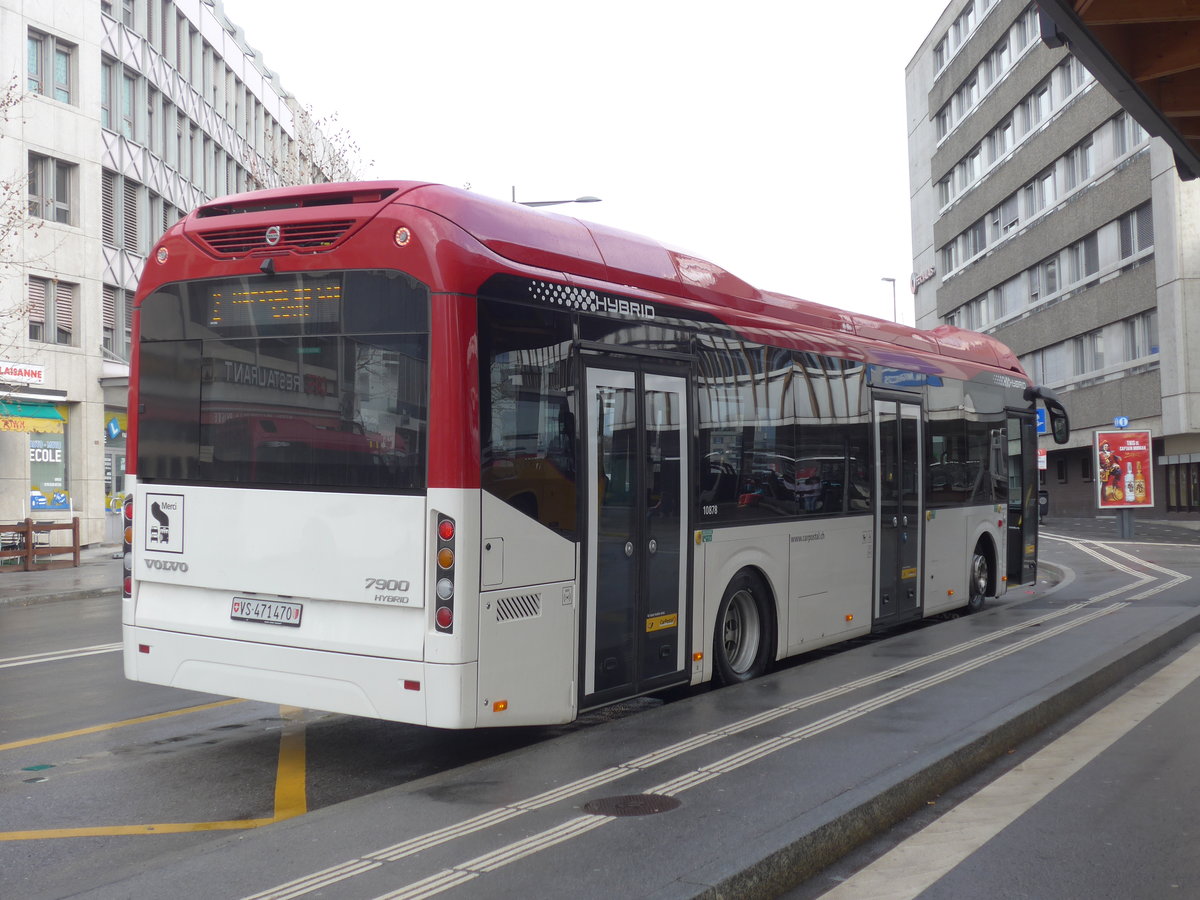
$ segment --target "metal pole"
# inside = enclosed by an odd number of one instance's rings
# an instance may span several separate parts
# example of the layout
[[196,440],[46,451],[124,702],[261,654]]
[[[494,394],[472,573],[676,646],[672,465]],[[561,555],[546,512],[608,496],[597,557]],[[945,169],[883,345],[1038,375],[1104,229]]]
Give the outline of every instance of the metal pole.
[[1117,520],[1119,531],[1119,539],[1132,540],[1134,536],[1134,512],[1132,509],[1124,508],[1118,510]]
[[893,296],[893,321],[898,322],[897,304],[896,285],[896,278],[882,277],[881,280],[886,282],[890,282],[891,284]]

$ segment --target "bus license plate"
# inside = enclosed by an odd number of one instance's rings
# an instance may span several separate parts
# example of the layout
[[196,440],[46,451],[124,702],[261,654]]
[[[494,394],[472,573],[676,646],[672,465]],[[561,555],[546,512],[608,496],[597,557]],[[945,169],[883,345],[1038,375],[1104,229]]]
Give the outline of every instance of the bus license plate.
[[297,627],[301,624],[303,604],[280,601],[270,601],[246,598],[233,598],[231,610],[231,619],[245,621]]

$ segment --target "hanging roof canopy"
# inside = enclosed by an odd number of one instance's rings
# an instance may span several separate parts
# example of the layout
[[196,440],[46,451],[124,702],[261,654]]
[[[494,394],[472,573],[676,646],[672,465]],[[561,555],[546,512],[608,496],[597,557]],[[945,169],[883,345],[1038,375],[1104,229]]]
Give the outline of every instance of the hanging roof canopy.
[[1037,0],[1041,11],[1043,41],[1053,47],[1066,43],[1095,77],[1151,135],[1163,138],[1174,152],[1179,175],[1186,180],[1200,177],[1200,0]]

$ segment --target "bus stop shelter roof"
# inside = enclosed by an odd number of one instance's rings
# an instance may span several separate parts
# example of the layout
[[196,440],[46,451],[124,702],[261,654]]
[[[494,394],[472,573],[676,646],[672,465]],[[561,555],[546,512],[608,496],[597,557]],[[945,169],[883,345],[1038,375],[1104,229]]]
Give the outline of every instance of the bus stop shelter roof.
[[1200,0],[1040,0],[1042,38],[1049,46],[1067,45],[1096,78],[1151,135],[1163,138],[1175,154],[1179,175],[1186,180],[1200,177]]

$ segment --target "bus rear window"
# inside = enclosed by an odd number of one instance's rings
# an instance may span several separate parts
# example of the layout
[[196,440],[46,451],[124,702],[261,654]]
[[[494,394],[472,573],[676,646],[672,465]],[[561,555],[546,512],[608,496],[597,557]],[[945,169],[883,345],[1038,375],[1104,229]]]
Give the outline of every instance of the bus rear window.
[[[140,353],[138,475],[142,480],[273,488],[307,488],[412,492],[424,490],[428,383],[428,291],[398,273],[357,272],[212,281],[168,286],[145,299]],[[340,286],[326,306],[310,314],[302,313],[307,287],[327,292],[334,283]],[[214,296],[238,311],[218,313]]]

